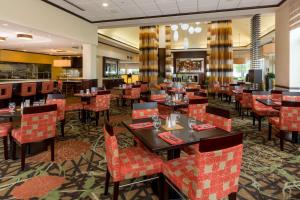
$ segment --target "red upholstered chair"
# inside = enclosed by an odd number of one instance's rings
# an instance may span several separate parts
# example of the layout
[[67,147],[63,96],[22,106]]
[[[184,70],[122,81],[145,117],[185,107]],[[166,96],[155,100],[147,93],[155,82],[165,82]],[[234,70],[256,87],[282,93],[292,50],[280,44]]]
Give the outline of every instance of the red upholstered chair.
[[4,157],[6,161],[8,158],[8,138],[9,134],[11,131],[12,127],[11,123],[7,122],[9,123],[0,123],[0,138],[4,139],[3,140],[4,152]]
[[186,95],[189,99],[194,97],[196,92],[199,92],[199,89],[195,88],[189,88],[191,89],[186,89],[185,95],[186,93]]
[[54,88],[54,82],[52,81],[46,81],[42,82],[42,87],[40,93],[44,95],[48,94],[53,92]]
[[11,98],[12,96],[12,84],[0,84],[0,100],[6,100]]
[[111,96],[110,91],[99,91],[96,97],[94,102],[92,102],[89,104],[84,105],[84,110],[91,111],[96,113],[96,125],[98,126],[100,116],[100,112],[106,112],[108,122],[109,120],[109,116],[110,102]]
[[104,194],[107,195],[110,178],[111,177],[114,184],[114,189],[113,200],[117,200],[119,191],[119,183],[122,181],[145,176],[149,176],[161,173],[162,161],[158,156],[154,154],[139,147],[132,147],[124,149],[119,149],[116,137],[114,134],[113,129],[110,125],[106,124],[105,123],[104,130],[105,145],[107,165],[107,169]]
[[56,85],[55,92],[58,93],[62,94],[63,92],[63,81],[62,80],[58,80]]
[[298,142],[298,135],[300,132],[300,92],[284,92],[282,96],[282,103],[280,109],[280,113],[279,117],[270,117],[269,120],[269,140],[271,140],[272,128],[272,126],[280,130],[280,147],[282,151],[284,148],[284,134],[287,132],[292,132],[295,142]]
[[141,87],[141,93],[143,94],[147,94],[149,90],[149,87],[147,82],[142,82],[141,85],[140,89]]
[[132,119],[136,119],[151,118],[152,116],[152,115],[156,114],[158,115],[159,113],[156,102],[148,102],[146,103],[137,103],[133,104],[132,117]]
[[226,94],[226,100],[229,102],[227,103],[231,103],[232,99],[232,95],[233,97],[234,95],[233,91],[238,87],[238,84],[229,84],[229,86],[230,87],[226,88],[225,96]]
[[64,132],[65,120],[65,116],[66,100],[65,100],[63,95],[61,94],[48,94],[46,102],[47,105],[57,105],[57,121],[61,122],[60,123],[61,129],[61,133],[64,138]]
[[214,82],[216,83],[213,83],[211,91],[215,99],[216,95],[219,95],[220,89],[221,91],[220,84],[219,82]]
[[252,94],[253,90],[243,90],[243,92],[241,98],[239,102],[240,106],[239,108],[240,108],[239,112],[242,117],[243,120],[244,118],[244,111],[246,110],[247,112],[252,109]]
[[23,110],[23,114],[21,120],[21,127],[17,129],[13,129],[12,133],[13,141],[13,159],[15,159],[16,149],[16,142],[21,146],[21,169],[24,170],[25,166],[25,144],[44,141],[47,140],[51,143],[51,160],[54,161],[54,140],[56,136],[56,132],[57,110],[57,105],[43,105],[45,106],[29,107],[25,107]]
[[255,100],[258,99],[270,99],[271,97],[270,92],[262,91],[253,91],[252,94],[252,102],[253,120],[253,125],[255,125],[255,119],[258,119],[259,124],[258,129],[260,132],[261,128],[261,121],[263,117],[270,117],[279,116],[279,111],[276,110],[271,107],[265,105]]
[[[199,146],[199,150],[197,154],[184,157],[168,161],[163,164],[163,174],[167,180],[189,199],[194,200],[222,199],[229,196],[229,200],[236,199],[236,194],[238,191],[238,187],[241,165],[242,160],[243,146],[242,141],[243,137],[242,133],[219,138],[214,138],[201,141]],[[165,181],[164,193],[166,195],[164,199],[168,199],[168,188]]]
[[23,100],[28,97],[28,98],[32,97],[36,95],[36,85],[38,84],[34,83],[22,83],[21,86],[20,96],[22,97],[22,101]]
[[272,101],[276,101],[281,102],[282,96],[282,92],[284,91],[280,90],[271,90],[271,97]]
[[151,90],[150,101],[160,101],[165,100],[167,95],[165,91],[166,90]]
[[[205,113],[203,113],[201,117],[203,118],[201,121],[208,123],[215,126],[228,132],[231,132],[232,128],[232,121],[230,117],[230,111],[215,107],[209,106],[205,106],[206,108]],[[190,155],[195,154],[198,152],[199,146],[198,144],[194,144],[196,145],[191,145],[182,149],[186,153]]]
[[140,86],[133,85],[131,89],[129,89],[127,94],[126,94],[121,97],[125,100],[130,100],[131,102],[131,107],[132,107],[135,100],[141,101],[140,100],[140,96],[141,90]]
[[187,113],[189,117],[192,117],[199,121],[204,121],[205,111],[206,113],[206,107],[208,104],[208,100],[206,99],[190,99]]

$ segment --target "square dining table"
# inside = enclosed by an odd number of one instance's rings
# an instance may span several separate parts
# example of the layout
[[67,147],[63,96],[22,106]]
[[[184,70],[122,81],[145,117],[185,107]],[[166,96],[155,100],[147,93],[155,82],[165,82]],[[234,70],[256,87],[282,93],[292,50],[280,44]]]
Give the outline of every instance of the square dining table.
[[170,108],[174,111],[178,110],[180,108],[184,108],[188,107],[188,103],[173,101],[169,102],[165,101],[158,101],[157,103],[161,105],[162,105],[166,106]]

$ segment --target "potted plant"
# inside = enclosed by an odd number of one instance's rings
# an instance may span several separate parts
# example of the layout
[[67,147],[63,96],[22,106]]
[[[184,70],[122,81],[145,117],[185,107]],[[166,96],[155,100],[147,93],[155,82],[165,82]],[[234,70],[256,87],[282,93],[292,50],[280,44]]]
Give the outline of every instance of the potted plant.
[[266,74],[266,90],[269,90],[274,88],[275,82],[275,74],[270,72]]

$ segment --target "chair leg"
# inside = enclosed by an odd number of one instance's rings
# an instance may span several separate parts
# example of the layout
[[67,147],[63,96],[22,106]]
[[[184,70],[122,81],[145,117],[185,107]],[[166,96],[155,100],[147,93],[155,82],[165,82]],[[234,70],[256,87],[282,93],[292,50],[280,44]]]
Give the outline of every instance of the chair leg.
[[280,131],[279,135],[280,133],[279,137],[280,135],[280,148],[282,152],[284,149],[284,132],[282,131]]
[[162,200],[164,199],[164,184],[165,180],[164,179],[164,175],[163,174],[159,174],[159,179],[158,184],[159,184],[158,188],[159,192],[159,199]]
[[114,189],[113,200],[118,200],[119,192],[119,182],[114,182]]
[[6,161],[8,158],[8,137],[6,136],[4,136],[3,139],[4,153],[4,157]]
[[51,152],[51,161],[55,161],[54,160],[55,151],[54,153],[55,144],[55,140],[53,137],[51,140],[50,138]]
[[245,110],[241,109],[242,120],[244,120],[244,111]]
[[294,131],[292,133],[292,140],[294,143],[298,143],[298,132]]
[[231,193],[230,193],[228,197],[229,200],[236,200],[237,193],[235,192]]
[[109,110],[107,110],[106,113],[107,117],[106,115],[107,118],[108,123],[109,121]]
[[26,144],[21,144],[21,149],[20,147],[21,152],[20,150],[21,158],[21,170],[23,171],[25,168],[25,156],[26,148]]
[[105,186],[104,195],[108,195],[108,190],[110,178],[110,173],[108,169],[108,167],[106,173]]
[[12,144],[12,159],[15,160],[16,160],[16,141],[15,143],[14,139],[11,140]]
[[169,191],[169,186],[165,179],[164,178],[163,187],[163,200],[168,200],[169,198],[169,193],[168,195]]
[[271,140],[272,130],[272,125],[273,124],[269,123],[269,127],[268,132],[269,130],[268,134],[269,132],[268,136],[268,140]]
[[255,126],[255,114],[253,112],[253,126]]
[[60,123],[61,127],[61,134],[63,138],[64,136],[64,129],[65,123],[65,119],[64,119],[62,120],[61,121],[61,125]]
[[262,118],[260,116],[258,119],[258,124],[259,122],[258,126],[258,130],[261,131],[261,124]]
[[96,112],[96,125],[97,127],[99,123],[100,113],[98,112]]

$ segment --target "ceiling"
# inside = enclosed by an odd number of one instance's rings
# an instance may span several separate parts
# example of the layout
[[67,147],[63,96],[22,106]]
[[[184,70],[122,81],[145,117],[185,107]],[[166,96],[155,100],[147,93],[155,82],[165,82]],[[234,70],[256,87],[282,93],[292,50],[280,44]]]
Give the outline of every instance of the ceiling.
[[[98,32],[109,37],[127,44],[136,48],[139,48],[139,27],[129,27],[125,28],[119,28],[103,29],[99,29]],[[179,40],[176,42],[174,42],[172,37],[172,49],[183,49],[183,39],[186,35],[189,40],[189,48],[207,48],[207,24],[202,22],[199,26],[202,28],[202,32],[198,34],[192,34],[194,35],[187,34],[187,31],[182,31],[179,27]],[[233,45],[236,47],[245,46],[249,45],[250,41],[250,18],[242,18],[238,19],[232,19],[233,35]],[[261,35],[264,35],[275,29],[275,13],[271,14],[265,14],[261,16]],[[196,26],[195,23],[190,23],[190,25]]]
[[[27,52],[31,52],[48,54],[53,55],[77,55],[81,53],[81,44],[73,40],[68,39],[60,37],[44,32],[32,29],[22,26],[11,23],[9,23],[0,20],[0,37],[6,37],[6,41],[0,42],[0,49],[6,49],[22,51]],[[19,33],[24,33],[29,34],[33,36],[33,40],[26,40],[18,39],[16,35]]]
[[[240,10],[259,8],[273,6],[277,6],[285,0],[42,0],[45,2],[49,3],[66,11],[76,15],[90,22],[94,23],[123,20],[155,17],[159,16],[162,17],[170,15],[187,15],[200,13],[221,11]],[[108,3],[107,7],[102,6],[103,3]]]

